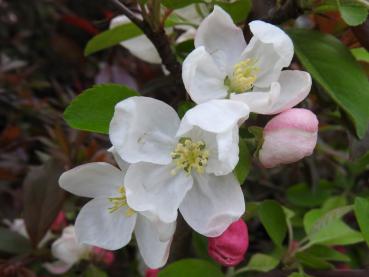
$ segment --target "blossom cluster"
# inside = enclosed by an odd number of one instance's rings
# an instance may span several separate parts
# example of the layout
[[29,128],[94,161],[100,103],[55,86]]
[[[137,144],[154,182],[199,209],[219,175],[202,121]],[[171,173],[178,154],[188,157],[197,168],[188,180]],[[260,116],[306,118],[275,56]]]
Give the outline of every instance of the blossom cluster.
[[[129,244],[133,233],[139,250],[148,268],[161,268],[167,261],[179,212],[193,230],[210,238],[221,237],[230,226],[241,218],[245,211],[245,201],[241,187],[233,172],[239,160],[239,127],[247,122],[250,113],[276,115],[264,128],[264,142],[259,152],[260,163],[269,168],[281,164],[294,162],[312,153],[316,143],[318,122],[314,114],[308,110],[292,108],[307,97],[311,87],[311,77],[307,72],[296,70],[282,70],[290,65],[293,55],[293,45],[289,37],[279,28],[261,21],[250,22],[250,29],[254,36],[247,45],[241,29],[234,24],[230,16],[216,5],[214,9],[200,24],[194,37],[195,48],[186,58],[183,64],[183,82],[188,93],[196,105],[185,113],[181,120],[173,108],[162,101],[142,96],[131,97],[117,103],[108,134],[112,145],[110,151],[114,157],[118,167],[102,162],[91,163],[79,166],[63,173],[59,180],[62,188],[78,196],[93,198],[79,212],[75,225],[75,233],[79,243],[114,251]],[[210,242],[209,248],[213,249],[228,239]],[[248,233],[243,226],[231,228]],[[243,258],[243,253],[236,252],[237,261]],[[222,256],[218,250],[213,250],[214,255]],[[243,250],[247,248],[248,243],[244,243]],[[235,264],[232,259],[227,263]]]

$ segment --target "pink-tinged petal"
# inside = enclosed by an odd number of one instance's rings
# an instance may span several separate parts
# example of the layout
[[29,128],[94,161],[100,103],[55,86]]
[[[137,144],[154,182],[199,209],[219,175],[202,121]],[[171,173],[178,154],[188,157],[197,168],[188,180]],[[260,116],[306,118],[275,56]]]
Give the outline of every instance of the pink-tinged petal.
[[234,266],[238,264],[244,260],[244,256],[248,248],[249,244],[249,240],[248,229],[246,224],[241,218],[239,220],[233,223],[218,237],[208,238],[208,252],[211,257],[216,261],[222,265],[227,266]]
[[259,157],[260,161],[264,167],[269,168],[282,164],[286,164],[295,162],[307,156],[311,155],[315,147],[317,141],[318,125],[318,119],[310,110],[294,108],[286,111],[276,116],[268,122],[264,129],[264,141],[261,149],[259,153]]

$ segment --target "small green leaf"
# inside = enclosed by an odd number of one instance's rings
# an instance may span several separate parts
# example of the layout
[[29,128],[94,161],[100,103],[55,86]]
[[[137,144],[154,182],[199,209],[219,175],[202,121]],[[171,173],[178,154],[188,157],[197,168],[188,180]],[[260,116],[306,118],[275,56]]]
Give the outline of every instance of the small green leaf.
[[356,197],[354,204],[354,209],[356,218],[363,236],[367,244],[369,245],[369,200],[366,199],[361,197]]
[[322,270],[331,269],[333,268],[332,264],[329,263],[325,261],[318,257],[316,257],[305,252],[300,252],[296,254],[296,256],[297,260],[302,264],[307,267],[315,269],[320,269]]
[[252,158],[250,153],[246,142],[244,139],[240,139],[239,142],[239,161],[234,171],[235,174],[237,178],[241,185],[244,183],[250,171]]
[[270,237],[276,245],[281,246],[287,232],[287,226],[286,222],[285,213],[280,205],[276,201],[272,200],[265,200],[259,205],[258,209],[258,213],[260,220],[267,232]]
[[90,265],[85,272],[84,271],[83,277],[108,277],[108,274],[102,270],[97,267],[93,265]]
[[195,106],[196,105],[192,102],[188,101],[183,101],[185,102],[180,103],[177,109],[178,114],[180,118],[182,118],[188,110]]
[[224,276],[218,267],[214,265],[207,261],[194,259],[184,259],[170,264],[159,272],[158,277],[190,277],[188,276],[195,277],[224,277]]
[[162,0],[161,3],[166,7],[172,9],[179,9],[187,6],[191,4],[202,3],[206,2],[202,0],[179,0],[181,1],[175,0]]
[[327,212],[334,209],[348,205],[347,204],[347,200],[345,196],[334,196],[330,198],[329,198],[323,203],[322,208],[323,212]]
[[361,24],[365,21],[368,16],[368,9],[364,6],[356,1],[352,0],[337,0],[338,7],[343,20],[349,25],[352,26],[356,26]]
[[229,2],[221,1],[215,1],[214,4],[218,5],[224,9],[232,18],[235,23],[238,23],[245,20],[248,16],[252,6],[252,1],[250,0],[238,0],[236,1]]
[[321,205],[330,195],[330,190],[322,183],[317,186],[315,190],[309,187],[304,183],[300,183],[302,184],[297,184],[288,188],[287,193],[287,198],[290,203],[295,205],[299,207],[313,207]]
[[311,256],[314,256],[323,260],[339,262],[350,262],[350,258],[346,255],[336,250],[331,247],[322,245],[314,245],[308,249],[303,252]]
[[331,35],[321,33],[314,31],[303,29],[295,29],[287,31],[294,43],[295,53],[303,65],[317,82],[323,87],[328,94],[349,116],[355,126],[358,137],[362,138],[366,132],[369,122],[369,111],[367,103],[369,103],[369,80],[361,67],[354,58],[347,47],[343,45],[340,41]]
[[142,35],[142,31],[133,23],[126,23],[128,24],[121,25],[105,31],[97,35],[90,40],[87,44],[83,53],[87,56],[96,52],[118,44],[123,41],[133,38],[137,36]]
[[369,53],[366,49],[362,47],[363,48],[355,48],[351,49],[351,52],[356,59],[356,60],[369,63]]
[[240,269],[237,273],[245,272],[248,271],[267,272],[272,270],[277,267],[279,263],[278,259],[272,256],[260,253],[253,255],[250,260],[246,267]]
[[0,252],[4,252],[12,254],[23,254],[32,250],[31,242],[24,237],[8,229],[1,227],[0,228]]
[[74,99],[64,112],[64,118],[70,127],[77,129],[100,133],[107,134],[109,129],[109,125],[113,115],[115,105],[126,98],[139,95],[137,92],[127,87],[116,84],[104,84],[102,85],[98,85],[86,90]]
[[311,277],[311,276],[304,273],[295,272],[291,274],[287,277]]

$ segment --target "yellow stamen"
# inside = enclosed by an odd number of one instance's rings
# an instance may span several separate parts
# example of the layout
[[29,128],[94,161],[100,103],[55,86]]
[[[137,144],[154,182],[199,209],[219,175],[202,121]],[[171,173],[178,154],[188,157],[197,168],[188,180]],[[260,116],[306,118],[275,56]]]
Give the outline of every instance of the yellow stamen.
[[259,68],[255,65],[255,61],[251,59],[246,59],[234,65],[234,68],[233,75],[228,78],[227,82],[229,85],[230,92],[234,92],[239,93],[245,92],[251,89],[253,86],[255,82],[257,77],[257,73],[259,72]]
[[120,186],[118,190],[118,191],[120,195],[121,196],[108,198],[109,200],[113,205],[113,206],[108,209],[110,213],[112,213],[120,209],[121,208],[127,207],[126,211],[125,212],[125,216],[129,217],[135,214],[135,211],[131,209],[128,205],[125,191],[124,186]]
[[200,174],[204,172],[208,161],[209,156],[209,152],[206,148],[205,142],[201,141],[193,142],[191,138],[181,138],[179,142],[174,150],[171,154],[171,156],[177,168],[172,171],[172,174],[176,174],[178,170],[182,169],[189,175],[194,168]]

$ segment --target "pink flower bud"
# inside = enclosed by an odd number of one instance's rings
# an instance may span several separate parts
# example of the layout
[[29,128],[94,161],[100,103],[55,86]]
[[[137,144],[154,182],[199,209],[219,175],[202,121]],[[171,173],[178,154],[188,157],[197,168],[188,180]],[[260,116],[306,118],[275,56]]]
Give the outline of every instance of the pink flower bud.
[[157,277],[159,273],[160,270],[158,269],[154,269],[148,268],[150,269],[147,269],[145,273],[145,277]]
[[97,247],[93,247],[92,250],[91,254],[93,259],[96,261],[101,262],[108,266],[109,266],[114,262],[115,258],[115,256],[113,252]]
[[292,163],[312,154],[317,142],[318,124],[318,120],[315,114],[306,109],[294,108],[281,113],[270,120],[266,125],[263,132],[264,141],[261,149],[259,153],[259,159],[263,166],[267,168],[271,168],[281,164],[285,164]]
[[216,261],[222,265],[227,266],[234,266],[240,263],[244,258],[244,256],[248,248],[249,242],[248,230],[247,226],[243,220],[239,218],[239,220],[231,224],[225,232],[221,235],[217,237],[212,238],[208,237],[208,254]]
[[57,216],[54,220],[50,228],[52,232],[59,232],[67,225],[67,221],[65,215],[66,214],[62,211],[60,211]]

